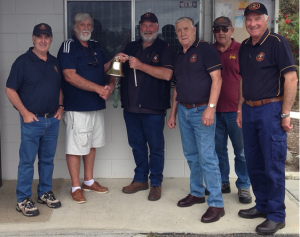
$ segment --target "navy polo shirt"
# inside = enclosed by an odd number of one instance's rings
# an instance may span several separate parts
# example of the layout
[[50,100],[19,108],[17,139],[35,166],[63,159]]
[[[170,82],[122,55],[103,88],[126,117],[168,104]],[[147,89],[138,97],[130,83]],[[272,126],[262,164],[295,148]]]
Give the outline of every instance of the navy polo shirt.
[[42,114],[55,112],[58,108],[59,104],[59,97],[61,85],[61,75],[58,60],[48,52],[46,61],[39,58],[36,54],[32,52],[33,46],[26,53],[18,57],[12,66],[9,76],[7,80],[6,87],[16,90],[23,104],[27,110],[35,114]]
[[192,46],[184,54],[182,47],[175,57],[174,69],[174,73],[176,80],[176,86],[177,96],[176,100],[183,103],[187,103],[191,104],[195,103],[208,102],[209,100],[212,81],[211,77],[209,73],[215,70],[223,68],[222,67],[219,54],[213,45],[208,42],[202,41],[196,39]]
[[[92,40],[88,40],[89,47],[84,47],[80,42],[74,34],[72,38],[67,40],[63,42],[58,53],[58,57],[60,64],[61,70],[66,69],[75,69],[77,74],[90,81],[103,86],[105,85],[104,70],[104,65],[107,61],[105,56],[99,45],[96,41]],[[72,85],[63,78],[64,109],[67,111],[93,111],[105,109],[105,102],[97,93],[80,89]],[[89,63],[93,63],[97,62],[98,60],[98,65],[89,65]]]
[[261,38],[257,44],[253,45],[251,37],[245,40],[241,45],[239,52],[239,56],[240,74],[242,78],[242,87],[243,97],[247,100],[255,101],[267,98],[271,98],[283,95],[284,74],[290,71],[296,71],[295,63],[293,59],[290,47],[287,41],[281,36],[271,32],[267,29],[263,36]]

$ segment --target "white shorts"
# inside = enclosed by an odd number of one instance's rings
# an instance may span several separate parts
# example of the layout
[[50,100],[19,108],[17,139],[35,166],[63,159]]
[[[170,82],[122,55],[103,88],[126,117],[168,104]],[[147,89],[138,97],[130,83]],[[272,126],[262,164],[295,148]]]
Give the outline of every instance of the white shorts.
[[105,132],[103,110],[98,111],[78,112],[70,111],[66,111],[64,114],[63,120],[66,126],[66,154],[75,155],[86,155],[90,153],[90,149],[93,148],[101,147],[105,145]]

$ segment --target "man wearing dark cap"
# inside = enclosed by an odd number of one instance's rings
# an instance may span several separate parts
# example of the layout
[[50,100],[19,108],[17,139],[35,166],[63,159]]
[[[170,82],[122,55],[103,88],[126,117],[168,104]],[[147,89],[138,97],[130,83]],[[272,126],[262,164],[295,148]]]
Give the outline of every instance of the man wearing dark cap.
[[38,198],[38,202],[46,205],[51,208],[57,208],[61,206],[60,201],[56,199],[52,191],[52,177],[54,165],[53,161],[55,154],[59,129],[59,122],[61,118],[63,110],[62,103],[62,95],[60,87],[61,81],[61,77],[58,60],[48,52],[52,41],[52,30],[50,26],[44,23],[35,26],[33,32],[32,39],[34,47],[30,47],[26,53],[17,58],[12,66],[11,71],[6,84],[6,93],[13,106],[20,112],[21,134],[21,142],[19,152],[20,159],[18,169],[18,176],[16,192],[17,196],[17,205],[16,210],[26,216],[35,216],[39,214],[39,210],[35,206],[31,198],[32,193],[31,189],[34,172],[34,163],[37,154],[38,156],[38,163],[39,183],[37,187]]
[[[129,43],[124,49],[124,53],[130,56],[128,61],[123,66],[125,76],[121,81],[121,99],[127,131],[129,145],[131,146],[136,165],[134,178],[130,185],[123,188],[124,193],[131,194],[141,190],[149,189],[148,182],[149,177],[151,188],[147,199],[153,202],[161,198],[161,186],[163,178],[164,158],[164,140],[163,131],[165,122],[166,110],[170,108],[170,80],[173,74],[173,64],[174,52],[171,46],[157,37],[159,27],[157,17],[152,13],[148,12],[142,15],[139,23],[141,39],[137,41]],[[150,151],[148,153],[148,146]]]
[[235,158],[235,171],[238,178],[236,181],[236,186],[238,189],[239,203],[252,203],[252,198],[249,190],[250,184],[244,154],[242,129],[238,127],[236,121],[237,112],[239,84],[240,80],[238,58],[238,52],[241,45],[232,38],[234,31],[231,20],[227,17],[222,16],[215,19],[213,26],[213,33],[216,40],[214,44],[219,53],[223,70],[221,71],[222,81],[222,85],[218,103],[216,109],[216,123],[215,146],[216,152],[218,156],[222,182],[222,193],[231,193],[229,178],[230,167],[229,163],[227,145],[229,136],[234,150]]
[[297,89],[297,78],[295,65],[288,42],[280,35],[270,32],[267,26],[269,18],[266,7],[262,3],[255,2],[247,6],[244,12],[245,25],[250,37],[242,42],[239,52],[239,57],[240,73],[241,77],[238,108],[241,112],[237,114],[237,122],[239,127],[243,127],[243,132],[245,156],[249,175],[255,197],[256,205],[249,209],[239,211],[239,216],[250,219],[262,217],[267,219],[255,228],[259,234],[272,234],[285,227],[285,206],[284,202],[285,194],[285,163],[287,147],[286,138],[286,132],[291,131],[292,127],[289,114],[294,101]]

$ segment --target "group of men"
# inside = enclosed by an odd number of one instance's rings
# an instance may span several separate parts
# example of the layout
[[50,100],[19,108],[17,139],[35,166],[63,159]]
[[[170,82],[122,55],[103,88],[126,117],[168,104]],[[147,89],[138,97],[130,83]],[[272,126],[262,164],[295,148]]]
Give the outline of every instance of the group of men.
[[[128,138],[136,165],[134,178],[130,184],[122,189],[123,193],[130,194],[149,189],[148,179],[150,179],[150,191],[147,200],[154,201],[161,199],[164,162],[164,129],[166,109],[172,108],[167,124],[171,129],[175,129],[177,112],[184,155],[190,168],[190,194],[176,203],[180,207],[186,207],[205,202],[206,194],[208,208],[200,220],[205,223],[215,222],[225,215],[222,193],[230,193],[227,139],[231,139],[235,156],[236,185],[240,203],[251,203],[250,180],[257,204],[252,208],[239,211],[238,216],[245,218],[267,218],[264,222],[256,227],[257,233],[270,234],[285,226],[284,185],[284,163],[286,155],[286,135],[291,129],[289,113],[295,97],[297,80],[296,69],[287,40],[279,35],[270,32],[267,27],[269,18],[265,5],[255,2],[246,7],[244,14],[245,25],[250,37],[240,44],[232,38],[234,30],[231,20],[226,17],[218,17],[213,24],[213,33],[216,40],[215,44],[199,40],[196,35],[196,28],[192,19],[188,17],[180,17],[175,24],[175,32],[182,47],[175,55],[172,46],[157,37],[159,28],[157,16],[150,12],[143,14],[139,23],[141,39],[127,44],[123,52],[116,55],[123,65],[125,77],[121,79],[121,100]],[[64,111],[63,119],[66,125],[66,159],[72,182],[70,193],[73,200],[78,203],[87,202],[83,191],[108,192],[108,188],[102,186],[92,178],[96,149],[105,145],[103,109],[105,109],[105,101],[112,92],[116,82],[114,76],[106,86],[103,72],[108,71],[110,63],[97,43],[90,39],[94,20],[86,13],[77,13],[73,19],[74,36],[62,43],[57,59],[48,53],[52,38],[52,31],[49,25],[42,23],[34,27],[32,39],[34,46],[16,60],[7,81],[6,93],[13,105],[20,112],[21,131],[20,160],[18,170],[17,195],[17,210],[27,216],[35,216],[40,213],[31,198],[31,189],[34,170],[33,166],[37,153],[39,171],[38,202],[55,209],[62,205],[52,192],[53,159],[55,155],[60,120]],[[81,155],[84,163],[84,180],[80,187],[79,176]],[[171,79],[174,75],[175,83],[171,108],[170,99]]]

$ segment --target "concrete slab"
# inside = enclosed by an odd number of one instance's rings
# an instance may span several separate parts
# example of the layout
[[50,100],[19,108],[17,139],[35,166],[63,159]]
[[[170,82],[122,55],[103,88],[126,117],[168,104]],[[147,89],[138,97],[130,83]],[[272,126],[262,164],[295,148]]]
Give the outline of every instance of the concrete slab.
[[[147,200],[148,190],[139,192],[135,194],[125,194],[121,192],[122,187],[130,183],[132,179],[105,179],[97,180],[103,185],[109,187],[109,192],[106,194],[99,194],[92,192],[86,192],[87,203],[83,204],[78,204],[72,201],[69,193],[71,186],[70,180],[64,180],[61,189],[60,194],[55,196],[62,201],[62,207],[58,209],[54,209],[49,221],[38,223],[31,222],[31,218],[26,217],[25,221],[21,222],[0,224],[0,235],[10,235],[14,233],[30,234],[31,233],[49,233],[54,234],[75,232],[79,234],[90,233],[148,233],[152,232],[161,233],[186,233],[209,234],[250,233],[255,233],[255,227],[265,220],[261,218],[251,220],[240,218],[237,214],[240,209],[246,209],[251,207],[255,204],[240,204],[238,201],[237,190],[234,185],[234,180],[231,180],[232,193],[223,195],[226,215],[217,222],[208,224],[200,222],[201,217],[207,208],[207,204],[198,204],[191,207],[181,208],[177,207],[177,201],[187,195],[189,191],[189,178],[164,179],[162,193],[162,197],[159,201],[151,202]],[[293,196],[286,192],[285,202],[287,215],[285,228],[276,232],[279,234],[299,234],[299,203]],[[15,207],[1,207],[2,208],[10,208],[13,212]]]
[[294,197],[299,201],[299,180],[286,180],[286,190]]

